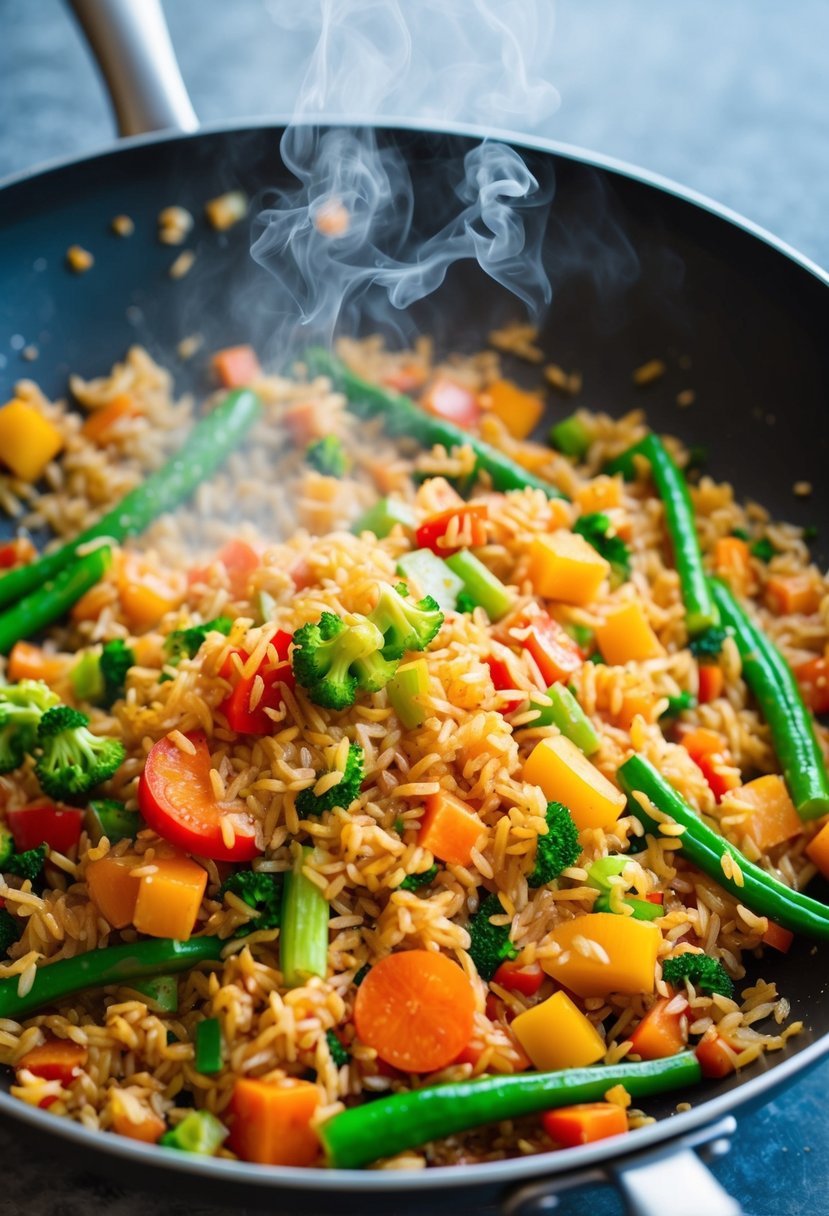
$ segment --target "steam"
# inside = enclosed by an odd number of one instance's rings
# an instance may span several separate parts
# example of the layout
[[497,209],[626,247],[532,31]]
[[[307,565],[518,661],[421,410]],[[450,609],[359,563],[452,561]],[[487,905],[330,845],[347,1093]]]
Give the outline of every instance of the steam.
[[414,183],[403,150],[380,139],[372,126],[326,127],[324,121],[356,116],[367,121],[415,111],[442,124],[462,117],[489,127],[534,126],[557,108],[558,94],[537,71],[552,38],[551,3],[536,4],[535,0],[321,0],[317,5],[299,6],[290,23],[296,30],[315,20],[319,34],[292,121],[281,142],[282,159],[299,184],[272,193],[257,217],[252,256],[276,278],[285,312],[295,318],[307,338],[330,341],[338,326],[353,330],[361,320],[381,324],[392,307],[401,311],[438,288],[452,263],[469,258],[525,303],[535,317],[551,299],[551,286],[543,265],[542,248],[554,186],[551,175],[539,181],[516,151],[498,140],[486,139],[459,157],[447,141],[447,156],[428,167],[428,184]]

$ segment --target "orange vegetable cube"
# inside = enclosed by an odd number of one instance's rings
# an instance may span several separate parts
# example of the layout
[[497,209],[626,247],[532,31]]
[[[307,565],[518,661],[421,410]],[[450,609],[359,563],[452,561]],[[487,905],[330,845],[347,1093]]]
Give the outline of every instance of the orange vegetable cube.
[[558,991],[544,1001],[520,1013],[511,1024],[511,1029],[536,1068],[543,1071],[588,1066],[603,1058],[606,1048],[605,1041],[594,1025],[563,991]]
[[820,605],[821,595],[820,586],[809,572],[787,576],[775,575],[769,577],[765,586],[765,600],[770,609],[780,615],[796,613],[811,614],[816,613]]
[[723,797],[722,804],[738,812],[746,806],[750,811],[750,817],[747,821],[746,829],[761,850],[766,851],[799,834],[803,825],[788,792],[784,779],[775,773],[760,777],[726,793]]
[[133,919],[136,930],[149,936],[166,937],[186,941],[192,933],[207,883],[207,872],[197,863],[182,855],[154,858],[152,863],[156,868],[155,872],[141,877]]
[[47,652],[31,643],[24,641],[19,641],[13,646],[9,656],[7,668],[7,679],[13,683],[25,679],[40,680],[51,685],[63,675],[67,665],[67,657]]
[[623,728],[629,730],[635,718],[641,715],[649,724],[656,719],[656,708],[659,702],[655,696],[643,689],[628,689],[623,692],[620,710],[616,716],[619,725]]
[[604,513],[610,510],[622,507],[623,503],[623,482],[621,476],[600,475],[589,482],[576,492],[574,496],[575,501],[581,509],[582,514]]
[[687,1040],[687,1000],[682,1003],[675,997],[660,998],[644,1016],[630,1036],[633,1052],[645,1060],[657,1059],[672,1056],[683,1049]]
[[124,393],[116,396],[106,405],[92,412],[82,426],[82,433],[88,440],[102,446],[108,442],[113,428],[121,419],[137,416],[140,412],[137,405],[129,394]]
[[34,407],[15,397],[0,409],[0,459],[20,481],[35,482],[40,478],[49,462],[63,449],[64,441],[60,431]]
[[58,1080],[64,1085],[68,1085],[85,1066],[89,1055],[88,1048],[67,1039],[51,1038],[31,1049],[15,1062],[15,1069],[25,1069],[45,1080]]
[[613,785],[569,739],[560,734],[543,740],[537,744],[524,765],[523,778],[526,782],[540,787],[548,801],[560,801],[569,809],[578,829],[612,827],[626,805],[625,795]]
[[735,1071],[734,1054],[727,1042],[713,1027],[709,1027],[695,1049],[704,1077],[712,1079],[720,1079]]
[[823,656],[818,656],[792,667],[792,669],[805,703],[815,714],[823,714],[829,712],[829,660]]
[[813,838],[806,847],[805,851],[807,855],[825,877],[829,878],[829,822],[827,822]]
[[698,676],[698,700],[700,704],[706,704],[718,698],[723,692],[725,680],[722,668],[714,664],[705,664],[699,667]]
[[755,579],[751,564],[749,545],[739,537],[727,536],[716,540],[713,555],[713,562],[715,573],[724,579],[737,594],[747,595],[755,586]]
[[642,661],[663,656],[665,651],[647,619],[642,603],[638,600],[630,600],[608,614],[603,622],[595,628],[597,644],[603,657],[610,666],[620,666],[632,661]]
[[[141,1104],[139,1109],[133,1109],[139,1106],[138,1102],[129,1103],[115,1090],[110,1090],[109,1106],[112,1128],[117,1134],[146,1143],[156,1143],[164,1133],[166,1129],[164,1121],[148,1108]],[[137,1114],[140,1118],[133,1118]]]
[[469,865],[473,848],[486,829],[481,820],[467,804],[450,792],[442,791],[427,797],[422,821],[418,837],[418,845],[432,852],[434,856],[447,863],[465,866]]
[[652,993],[655,985],[655,965],[662,934],[655,924],[615,913],[588,913],[562,923],[553,930],[549,938],[562,949],[559,955],[542,960],[543,969],[556,981],[580,996],[605,996],[610,993]]
[[536,537],[530,546],[528,576],[535,592],[540,596],[578,606],[585,606],[593,601],[610,570],[609,564],[581,535],[562,529],[551,534]]
[[317,1086],[307,1081],[288,1079],[284,1082],[272,1083],[250,1078],[241,1078],[236,1081],[228,1110],[230,1129],[228,1145],[242,1160],[265,1165],[284,1165],[306,1167],[313,1165],[319,1156],[320,1142],[310,1123],[321,1100]]
[[262,370],[255,352],[250,345],[240,345],[215,352],[210,360],[214,375],[221,385],[227,388],[243,387],[262,376]]
[[185,576],[178,571],[159,571],[157,567],[148,561],[131,554],[125,554],[119,564],[117,576],[118,593],[121,607],[131,626],[137,629],[149,629],[156,625],[166,613],[178,607],[184,597],[186,585]]
[[764,944],[768,945],[782,953],[787,953],[790,948],[794,938],[793,932],[773,922],[769,921],[768,926],[761,939]]
[[136,854],[107,855],[88,864],[86,868],[86,880],[90,897],[104,918],[117,930],[132,924],[141,880],[132,876],[132,870],[141,863]]
[[626,1133],[628,1129],[627,1113],[623,1107],[609,1102],[579,1104],[555,1109],[544,1113],[541,1118],[542,1125],[550,1138],[564,1148],[590,1143],[614,1136]]
[[535,428],[543,415],[544,407],[543,401],[537,393],[525,391],[509,380],[499,379],[491,384],[480,395],[479,399],[483,407],[499,417],[513,437],[519,440],[525,439]]

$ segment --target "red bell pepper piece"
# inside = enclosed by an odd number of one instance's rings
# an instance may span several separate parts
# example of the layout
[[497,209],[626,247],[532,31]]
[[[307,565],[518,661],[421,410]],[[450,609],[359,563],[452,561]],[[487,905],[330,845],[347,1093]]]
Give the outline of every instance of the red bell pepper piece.
[[557,682],[564,682],[583,666],[584,659],[582,651],[562,626],[546,613],[541,613],[531,618],[529,632],[523,644],[536,662],[546,687]]
[[[416,530],[417,548],[427,548],[437,555],[442,557],[457,553],[460,549],[484,545],[487,540],[486,522],[488,518],[488,507],[486,503],[465,503],[465,504],[442,511],[427,518]],[[449,541],[446,535],[453,520],[457,520],[458,533],[455,540]]]
[[[510,672],[507,662],[502,658],[491,654],[484,660],[489,668],[493,686],[500,691],[514,688],[514,680]],[[510,713],[520,705],[525,698],[521,695],[510,698],[499,711],[505,714]]]
[[493,977],[493,982],[509,990],[519,992],[524,995],[531,996],[538,992],[544,980],[544,973],[540,965],[536,963],[521,965],[514,960],[506,960],[500,964]]
[[[278,709],[283,703],[281,688],[283,684],[292,689],[296,686],[291,663],[287,660],[288,650],[293,635],[279,630],[272,641],[280,662],[272,666],[267,659],[252,676],[239,675],[228,697],[222,702],[220,709],[227,719],[229,727],[238,733],[249,734],[267,734],[272,732],[274,725],[273,719],[267,714],[266,709]],[[264,689],[254,709],[250,709],[251,695],[258,675],[262,678]],[[229,655],[220,673],[226,678],[231,678],[235,666]],[[238,650],[243,666],[249,657],[245,651]]]
[[59,805],[43,800],[7,812],[7,822],[13,836],[16,850],[21,853],[45,843],[57,852],[66,853],[78,844],[83,820],[83,810]]

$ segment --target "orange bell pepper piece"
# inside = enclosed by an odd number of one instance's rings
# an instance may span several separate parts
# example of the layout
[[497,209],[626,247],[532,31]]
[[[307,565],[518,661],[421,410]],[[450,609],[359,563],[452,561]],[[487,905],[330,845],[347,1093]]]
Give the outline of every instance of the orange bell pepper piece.
[[675,996],[659,999],[645,1015],[630,1036],[632,1051],[645,1060],[657,1059],[674,1055],[683,1049],[687,1040],[687,1020],[683,1027],[683,1021],[688,1009],[687,1000],[680,1008]]
[[542,1114],[541,1123],[548,1135],[562,1147],[571,1147],[626,1133],[628,1129],[627,1115],[623,1107],[607,1102],[582,1104],[559,1108]]
[[241,1078],[236,1081],[228,1110],[230,1126],[229,1146],[242,1160],[267,1165],[312,1166],[319,1156],[320,1142],[310,1122],[320,1102],[318,1087],[308,1081],[288,1079],[284,1082],[275,1083],[249,1078]]
[[765,600],[770,609],[779,615],[798,613],[811,614],[816,613],[820,605],[821,595],[820,589],[814,578],[808,572],[789,576],[775,575],[768,577],[765,587]]
[[109,440],[113,428],[121,419],[137,416],[140,412],[137,404],[131,395],[124,393],[116,396],[105,406],[92,412],[85,421],[81,429],[85,438],[100,446],[104,446]]
[[443,861],[464,866],[470,864],[472,849],[486,829],[483,823],[469,805],[447,790],[428,796],[425,802],[425,810],[418,837],[418,844]]

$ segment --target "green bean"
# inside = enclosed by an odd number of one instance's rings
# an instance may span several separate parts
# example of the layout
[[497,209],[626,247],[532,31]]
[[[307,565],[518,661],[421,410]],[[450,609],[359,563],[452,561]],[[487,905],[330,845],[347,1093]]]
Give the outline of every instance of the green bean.
[[110,985],[124,985],[133,980],[186,970],[203,961],[217,961],[224,943],[216,937],[194,937],[185,942],[162,938],[98,949],[38,967],[30,989],[21,996],[18,992],[20,977],[16,975],[0,979],[0,1018],[10,1018],[18,1021],[37,1009],[54,1004],[85,989]]
[[225,460],[232,449],[237,446],[262,413],[262,406],[258,397],[249,389],[240,389],[232,392],[210,413],[196,423],[181,449],[96,522],[72,540],[34,562],[0,576],[0,608],[16,602],[52,578],[72,562],[79,548],[98,538],[107,538],[119,542],[146,529],[152,521],[188,498],[200,483],[209,477]]
[[644,1098],[674,1089],[682,1089],[699,1081],[702,1072],[693,1052],[684,1052],[667,1058],[642,1062],[506,1076],[490,1076],[382,1096],[334,1116],[318,1128],[330,1165],[337,1168],[357,1168],[384,1157],[485,1124],[519,1117],[570,1104],[601,1100],[611,1087],[621,1084],[633,1098]]
[[633,455],[642,455],[650,462],[653,479],[663,502],[666,526],[670,536],[686,612],[686,621],[689,634],[694,636],[719,623],[719,614],[706,580],[691,500],[685,478],[658,436],[651,433],[609,464],[607,471],[622,471],[627,477],[631,471]]
[[[7,654],[17,642],[29,637],[61,617],[93,586],[99,582],[111,564],[112,554],[110,547],[102,545],[74,561],[30,594],[26,595],[0,615],[0,653]],[[12,575],[6,575],[1,584]]]
[[[683,854],[702,871],[714,880],[750,911],[794,932],[821,939],[829,939],[829,907],[787,886],[747,858],[702,819],[665,780],[648,760],[639,755],[633,755],[619,767],[617,777],[629,800],[629,811],[656,837],[659,833],[659,824],[634,794],[640,793],[661,812],[686,830],[678,838]],[[723,860],[726,855],[732,860],[723,868]]]
[[380,418],[384,429],[389,435],[411,437],[426,446],[442,445],[448,450],[464,446],[471,447],[477,458],[477,466],[487,471],[496,490],[505,491],[532,488],[541,490],[550,498],[566,498],[557,488],[533,475],[496,449],[451,423],[432,416],[419,408],[410,398],[366,381],[351,371],[329,351],[320,347],[313,347],[306,352],[305,359],[311,373],[328,376],[346,396],[349,410],[362,418]]
[[757,700],[770,729],[773,741],[792,799],[800,817],[805,820],[817,819],[829,812],[829,781],[811,715],[804,703],[794,676],[780,652],[749,617],[725,584],[711,577],[709,584],[723,623],[731,628],[742,659],[743,677]]

